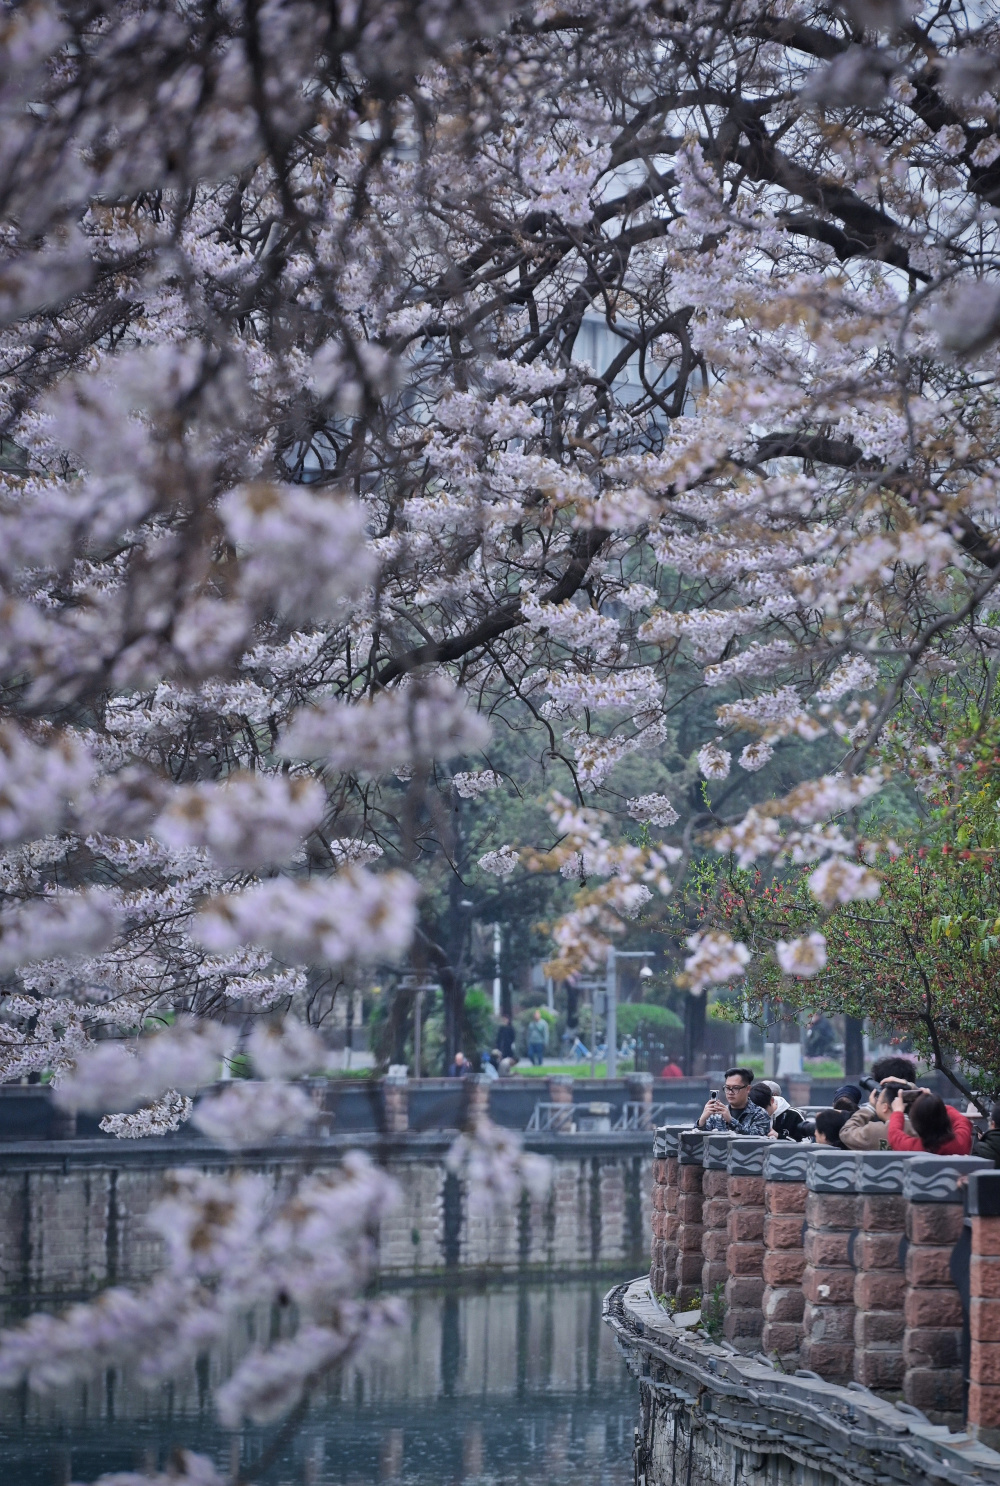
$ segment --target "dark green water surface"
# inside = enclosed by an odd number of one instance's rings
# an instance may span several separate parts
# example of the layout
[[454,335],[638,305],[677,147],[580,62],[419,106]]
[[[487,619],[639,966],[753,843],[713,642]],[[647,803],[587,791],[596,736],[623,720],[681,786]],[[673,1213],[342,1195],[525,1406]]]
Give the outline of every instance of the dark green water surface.
[[[632,1479],[631,1448],[639,1398],[601,1318],[601,1297],[612,1283],[575,1280],[477,1290],[419,1291],[408,1294],[409,1317],[393,1353],[369,1357],[328,1383],[299,1431],[262,1480],[269,1486],[458,1486],[628,1486]],[[119,1372],[52,1396],[0,1392],[0,1482],[5,1486],[65,1486],[71,1482],[93,1482],[101,1473],[165,1465],[174,1446],[185,1446],[211,1456],[220,1466],[259,1460],[275,1432],[249,1428],[235,1435],[218,1426],[211,1393],[268,1318],[256,1317],[223,1354],[206,1357],[175,1382],[147,1392]]]

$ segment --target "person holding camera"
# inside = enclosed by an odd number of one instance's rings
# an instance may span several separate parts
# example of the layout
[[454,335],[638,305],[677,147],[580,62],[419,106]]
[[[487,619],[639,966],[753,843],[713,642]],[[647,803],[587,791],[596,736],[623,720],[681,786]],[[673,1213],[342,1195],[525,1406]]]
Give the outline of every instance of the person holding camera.
[[[900,1091],[893,1101],[888,1126],[888,1148],[898,1151],[921,1151],[938,1155],[970,1155],[973,1143],[973,1128],[970,1119],[945,1103],[938,1095],[925,1090]],[[908,1115],[914,1135],[907,1134],[904,1127],[904,1119]]]
[[725,1072],[724,1101],[718,1097],[719,1091],[713,1089],[697,1123],[699,1129],[715,1132],[726,1132],[739,1135],[768,1136],[772,1124],[767,1112],[749,1098],[753,1077],[752,1071],[745,1068],[731,1068]]
[[916,1093],[913,1083],[899,1076],[886,1076],[881,1083],[867,1077],[861,1082],[869,1087],[868,1101],[850,1115],[840,1132],[840,1143],[848,1150],[889,1150],[888,1129],[894,1098],[903,1090]]

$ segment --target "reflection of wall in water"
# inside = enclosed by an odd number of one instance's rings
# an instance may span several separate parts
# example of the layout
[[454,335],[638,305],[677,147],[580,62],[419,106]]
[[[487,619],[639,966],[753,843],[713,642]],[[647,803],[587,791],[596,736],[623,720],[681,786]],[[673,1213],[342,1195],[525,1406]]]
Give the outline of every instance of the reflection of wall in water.
[[592,1389],[621,1378],[621,1364],[616,1351],[607,1346],[601,1321],[601,1285],[565,1284],[500,1288],[486,1293],[452,1293],[442,1296],[417,1292],[409,1296],[409,1318],[405,1336],[392,1356],[374,1357],[352,1369],[342,1384],[342,1396],[375,1405],[394,1400],[479,1395],[516,1397],[524,1393],[571,1392]]
[[[602,1283],[565,1282],[551,1285],[503,1286],[485,1293],[416,1291],[407,1296],[408,1317],[392,1345],[358,1361],[325,1383],[317,1405],[368,1409],[380,1415],[413,1406],[416,1416],[439,1399],[535,1399],[548,1395],[597,1394],[623,1384],[623,1367],[607,1328],[601,1324]],[[262,1307],[235,1326],[229,1339],[169,1382],[147,1389],[137,1383],[133,1370],[115,1370],[92,1381],[42,1395],[0,1391],[0,1429],[62,1427],[116,1421],[196,1418],[213,1419],[212,1393],[259,1337],[292,1331],[291,1317]],[[385,1480],[397,1474],[403,1434],[390,1432],[382,1436],[380,1473]],[[463,1449],[473,1454],[483,1446],[466,1431]],[[558,1454],[558,1438],[547,1443]],[[465,1475],[479,1474],[470,1464]]]

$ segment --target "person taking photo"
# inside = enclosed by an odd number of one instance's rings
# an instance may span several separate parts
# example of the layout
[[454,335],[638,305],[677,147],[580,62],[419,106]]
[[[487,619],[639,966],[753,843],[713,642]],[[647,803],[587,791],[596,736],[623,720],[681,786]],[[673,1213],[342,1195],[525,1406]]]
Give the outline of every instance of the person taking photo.
[[754,1075],[750,1069],[736,1067],[725,1071],[724,1099],[710,1098],[697,1122],[698,1129],[743,1135],[768,1136],[772,1124],[766,1111],[748,1098]]

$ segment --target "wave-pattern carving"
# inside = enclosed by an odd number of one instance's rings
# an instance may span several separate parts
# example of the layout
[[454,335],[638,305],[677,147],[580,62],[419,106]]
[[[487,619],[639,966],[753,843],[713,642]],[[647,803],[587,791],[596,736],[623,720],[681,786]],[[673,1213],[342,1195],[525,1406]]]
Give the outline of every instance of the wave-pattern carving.
[[810,1149],[807,1145],[794,1144],[790,1142],[773,1142],[765,1155],[764,1173],[766,1180],[786,1183],[805,1183]]
[[958,1203],[963,1201],[963,1191],[957,1185],[959,1176],[968,1176],[972,1171],[991,1168],[991,1162],[969,1157],[949,1157],[919,1156],[906,1164],[904,1175],[904,1194],[909,1200],[920,1203]]
[[855,1153],[820,1149],[809,1152],[807,1179],[807,1185],[811,1191],[833,1193],[855,1193],[859,1155]]
[[680,1164],[703,1164],[705,1142],[709,1138],[704,1132],[687,1130],[681,1133],[678,1155]]
[[904,1172],[907,1162],[913,1158],[903,1153],[887,1152],[863,1152],[857,1178],[857,1191],[863,1194],[893,1195],[903,1193]]

